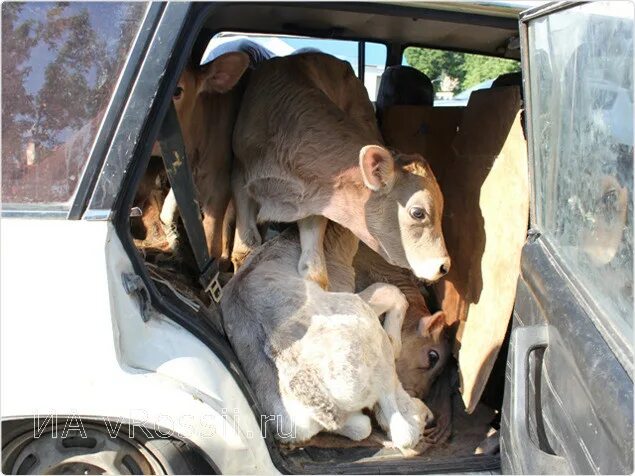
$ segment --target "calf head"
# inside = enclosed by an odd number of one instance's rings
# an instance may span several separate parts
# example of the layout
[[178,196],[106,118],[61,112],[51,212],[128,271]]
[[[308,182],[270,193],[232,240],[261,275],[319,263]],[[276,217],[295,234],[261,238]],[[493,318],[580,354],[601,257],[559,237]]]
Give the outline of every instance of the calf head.
[[387,149],[373,144],[362,148],[360,152],[360,166],[364,185],[372,191],[365,210],[367,227],[369,232],[379,245],[377,250],[389,263],[405,268],[410,268],[418,278],[431,282],[439,279],[450,270],[450,258],[446,249],[442,231],[443,196],[435,177],[427,162],[419,155],[399,155],[395,158]]
[[220,130],[219,134],[227,134],[227,139],[231,141],[231,123],[214,128],[215,122],[232,120],[235,113],[227,108],[237,107],[238,101],[233,99],[228,93],[235,87],[249,66],[249,58],[247,54],[240,52],[231,52],[218,57],[214,61],[197,68],[187,67],[181,75],[173,96],[175,107],[181,128],[188,155],[194,158],[201,154],[206,144],[213,142],[210,138],[210,131]]
[[445,332],[446,327],[444,311],[439,311],[432,315],[421,317],[416,325],[409,329],[405,328],[402,333],[402,352],[396,363],[397,372],[402,385],[409,395],[419,398],[425,398],[436,378],[440,375],[446,364],[451,352],[450,345]]

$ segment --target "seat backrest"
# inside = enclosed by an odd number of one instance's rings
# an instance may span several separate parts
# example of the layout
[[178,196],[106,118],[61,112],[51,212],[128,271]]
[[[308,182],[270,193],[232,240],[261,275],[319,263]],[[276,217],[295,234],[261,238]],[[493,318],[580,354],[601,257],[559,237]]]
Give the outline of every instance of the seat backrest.
[[377,107],[377,116],[381,123],[384,111],[389,107],[399,105],[428,106],[432,106],[434,99],[434,92],[432,82],[425,74],[418,70],[409,66],[391,66],[386,69],[381,77],[376,103]]
[[419,153],[428,161],[434,173],[442,188],[445,179],[444,172],[446,164],[452,153],[451,149],[463,113],[464,107],[443,107],[399,105],[385,108],[380,129],[387,144],[394,147],[403,153]]
[[522,96],[522,72],[513,72],[511,73],[506,73],[499,76],[492,82],[491,88],[501,87],[508,86],[516,86],[520,87],[521,95]]

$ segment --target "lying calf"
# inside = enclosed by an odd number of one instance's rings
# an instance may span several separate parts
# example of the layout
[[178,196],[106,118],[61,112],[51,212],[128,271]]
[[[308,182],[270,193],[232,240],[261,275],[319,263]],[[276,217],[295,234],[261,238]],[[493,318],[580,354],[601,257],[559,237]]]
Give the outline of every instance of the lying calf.
[[[378,421],[397,447],[404,449],[416,445],[426,424],[433,416],[421,400],[408,396],[397,377],[392,346],[377,317],[385,312],[385,325],[390,327],[402,321],[408,305],[403,295],[396,287],[386,284],[374,284],[358,294],[325,291],[316,283],[302,279],[297,270],[301,249],[298,231],[291,227],[257,249],[248,259],[225,288],[221,302],[227,334],[258,397],[263,411],[278,418],[277,438],[287,442],[303,442],[323,430],[340,434],[355,440],[362,440],[371,433],[370,418],[361,412],[365,408],[373,408]],[[331,222],[325,236],[326,260],[331,276],[346,287],[358,241],[350,232]]]
[[[354,260],[356,290],[362,290],[372,283],[387,283],[396,286],[404,295],[409,304],[403,324],[399,329],[391,329],[393,322],[383,324],[392,340],[397,355],[396,366],[397,374],[405,390],[413,397],[424,398],[428,395],[430,388],[445,366],[452,350],[445,334],[445,314],[441,311],[431,314],[421,293],[413,274],[408,270],[391,265],[365,245],[361,244]],[[395,334],[398,338],[394,339]]]

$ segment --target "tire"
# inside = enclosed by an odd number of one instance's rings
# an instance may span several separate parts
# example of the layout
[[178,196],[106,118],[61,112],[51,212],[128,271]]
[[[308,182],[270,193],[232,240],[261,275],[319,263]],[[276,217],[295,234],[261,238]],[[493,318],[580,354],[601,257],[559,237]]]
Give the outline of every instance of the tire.
[[173,474],[218,474],[217,469],[207,463],[199,453],[182,441],[170,438],[130,438],[126,432],[119,432],[116,437],[110,437],[106,428],[101,425],[90,423],[83,423],[83,433],[75,432],[63,436],[63,425],[50,426],[35,437],[31,421],[3,423],[2,473],[7,474],[156,474],[160,475]]

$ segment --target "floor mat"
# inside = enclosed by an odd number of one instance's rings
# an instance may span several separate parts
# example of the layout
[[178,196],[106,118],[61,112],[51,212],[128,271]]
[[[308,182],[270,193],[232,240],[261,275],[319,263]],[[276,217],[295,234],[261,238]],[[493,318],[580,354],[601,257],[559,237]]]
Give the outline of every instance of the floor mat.
[[[474,456],[475,450],[486,437],[496,413],[485,405],[479,404],[471,415],[466,414],[456,383],[456,368],[448,367],[447,371],[440,376],[426,402],[435,415],[436,425],[427,431],[422,440],[414,450],[403,453],[395,447],[374,421],[373,431],[368,438],[360,442],[356,442],[341,436],[324,433],[319,434],[304,444],[295,446],[285,445],[281,447],[282,453],[294,463],[305,469],[313,468],[317,471],[326,464],[341,466],[343,473],[354,468],[349,465],[364,465],[377,469],[377,464],[389,464],[385,469],[390,468],[400,461],[421,464],[456,461],[467,458],[466,462],[472,461],[477,462],[482,458],[487,467],[483,470],[495,470],[498,458],[489,456]],[[356,471],[363,468],[355,466]],[[398,465],[400,469],[404,469],[403,465]]]

